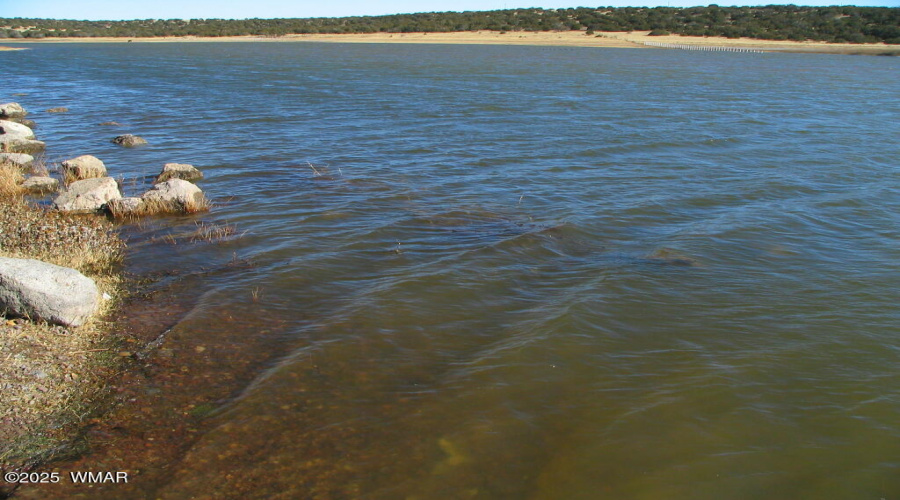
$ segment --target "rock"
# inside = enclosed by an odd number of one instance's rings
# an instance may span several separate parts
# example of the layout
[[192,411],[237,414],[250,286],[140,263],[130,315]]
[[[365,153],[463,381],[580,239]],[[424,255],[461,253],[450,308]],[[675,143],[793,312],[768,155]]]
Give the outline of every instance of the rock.
[[29,153],[41,151],[46,147],[43,142],[34,140],[35,136],[33,131],[28,126],[8,120],[0,120],[0,151],[14,153]]
[[46,148],[46,144],[41,141],[11,137],[6,135],[0,135],[0,151],[11,153],[31,154],[41,152]]
[[145,214],[142,198],[134,197],[128,197],[111,200],[107,203],[107,208],[113,217],[120,218],[136,217]]
[[0,134],[12,138],[23,139],[27,139],[31,140],[35,139],[35,135],[31,128],[20,123],[6,120],[0,120]]
[[106,167],[102,161],[95,157],[90,155],[83,155],[72,159],[66,160],[61,163],[63,174],[70,179],[79,180],[101,177],[105,177],[107,173]]
[[31,259],[0,258],[0,310],[4,310],[9,314],[66,326],[80,326],[95,312],[99,304],[100,295],[94,281],[75,270]]
[[20,105],[17,103],[12,102],[8,103],[0,104],[0,118],[5,118],[22,117],[27,114],[26,110]]
[[125,147],[134,147],[139,145],[143,145],[147,144],[147,141],[140,137],[129,134],[118,136],[113,139],[112,142],[118,145]]
[[13,121],[17,123],[19,123],[33,129],[37,128],[37,123],[32,120],[21,118],[15,118],[10,121]]
[[65,113],[69,111],[70,110],[66,107],[54,107],[56,108],[51,108],[46,110],[47,113]]
[[208,203],[200,188],[187,181],[179,179],[170,179],[162,183],[157,184],[141,197],[145,204],[145,212],[150,213],[192,213],[208,209]]
[[34,157],[30,155],[26,154],[18,153],[0,153],[0,161],[10,163],[17,165],[21,167],[27,167],[34,161]]
[[43,193],[54,192],[58,190],[59,182],[57,179],[45,176],[34,176],[25,180],[22,186],[25,189],[30,192],[36,192]]
[[99,126],[117,126],[115,127],[121,126],[121,124],[117,122],[113,121],[107,121],[109,122],[104,122],[99,124]]
[[155,181],[155,183],[161,183],[174,178],[192,182],[203,179],[203,174],[193,166],[189,164],[167,163]]
[[95,212],[103,208],[109,201],[121,198],[117,183],[112,177],[103,177],[76,181],[69,185],[53,202],[56,209],[64,212],[85,213]]

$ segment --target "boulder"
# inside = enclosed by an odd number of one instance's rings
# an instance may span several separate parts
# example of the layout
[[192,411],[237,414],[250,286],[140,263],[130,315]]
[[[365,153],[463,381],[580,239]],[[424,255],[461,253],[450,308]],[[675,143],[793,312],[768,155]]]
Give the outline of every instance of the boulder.
[[113,121],[109,121],[101,123],[100,122],[99,126],[117,126],[115,127],[123,126],[120,123]]
[[170,179],[162,183],[157,184],[149,191],[141,195],[145,205],[144,209],[148,213],[192,213],[208,209],[209,204],[199,187],[187,181],[179,179]]
[[0,120],[0,135],[6,136],[11,138],[31,140],[35,139],[35,135],[31,128],[23,124],[6,120]]
[[26,154],[18,153],[0,153],[0,162],[4,162],[11,163],[17,165],[21,167],[28,167],[34,161],[34,157],[30,155]]
[[70,110],[66,107],[56,107],[45,110],[48,113],[65,113],[69,111]]
[[103,177],[76,181],[69,185],[53,202],[56,209],[64,212],[83,213],[95,212],[103,208],[109,201],[121,198],[117,183],[112,177]]
[[46,144],[44,142],[35,140],[12,137],[3,133],[0,137],[0,151],[12,153],[32,154],[42,151],[46,148]]
[[72,159],[66,160],[61,163],[63,174],[70,179],[79,180],[93,178],[104,177],[108,174],[106,168],[102,161],[95,157],[90,155],[83,155]]
[[12,102],[8,103],[0,104],[0,118],[7,118],[22,117],[27,114],[26,110],[20,105],[17,103]]
[[174,178],[192,182],[203,179],[203,174],[191,164],[166,163],[164,166],[162,171],[155,180],[155,183],[161,183]]
[[121,219],[121,218],[136,217],[145,214],[143,198],[133,197],[110,200],[107,205],[107,209],[113,217]]
[[54,192],[58,190],[59,182],[57,179],[45,176],[34,176],[25,180],[25,181],[22,185],[23,188],[30,192],[45,193]]
[[20,316],[66,326],[80,326],[96,311],[100,301],[100,294],[94,281],[75,270],[31,259],[0,258],[0,310],[9,315]]
[[139,136],[135,136],[131,134],[127,134],[118,136],[113,139],[112,142],[118,145],[125,147],[133,147],[147,144],[147,141]]

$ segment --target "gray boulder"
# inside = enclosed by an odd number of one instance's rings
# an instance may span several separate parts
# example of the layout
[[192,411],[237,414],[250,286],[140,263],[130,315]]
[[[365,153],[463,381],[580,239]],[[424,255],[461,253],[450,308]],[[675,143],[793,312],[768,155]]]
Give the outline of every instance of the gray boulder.
[[76,181],[69,185],[54,201],[54,207],[58,210],[65,212],[82,213],[88,213],[95,212],[103,208],[109,201],[121,198],[117,183],[112,177],[102,177]]
[[45,176],[34,176],[25,180],[25,181],[22,185],[23,188],[30,192],[41,193],[46,193],[58,191],[59,182],[57,179]]
[[203,179],[203,173],[190,164],[168,163],[164,165],[162,172],[158,176],[154,183],[161,183],[173,178],[193,182]]
[[80,180],[92,178],[105,177],[107,174],[107,170],[103,162],[94,156],[88,155],[83,155],[75,158],[63,161],[61,165],[64,174],[68,179]]
[[100,294],[94,281],[75,270],[31,259],[0,258],[0,312],[15,316],[20,316],[66,326],[80,326],[96,311],[100,301]]
[[30,155],[26,154],[18,153],[0,153],[0,162],[4,162],[11,163],[17,165],[21,167],[28,167],[34,161],[34,157]]
[[118,145],[125,147],[133,147],[141,145],[146,145],[147,141],[139,136],[135,136],[131,134],[126,134],[124,135],[118,136],[113,139],[112,142]]
[[0,104],[0,118],[12,118],[25,116],[27,113],[23,107],[17,103],[12,102],[8,103]]
[[209,205],[200,188],[187,181],[179,179],[170,179],[162,183],[157,184],[149,191],[141,195],[145,205],[145,210],[149,213],[192,213],[208,209]]
[[31,128],[23,124],[6,120],[0,120],[0,135],[8,136],[9,138],[24,139],[35,139],[35,135]]

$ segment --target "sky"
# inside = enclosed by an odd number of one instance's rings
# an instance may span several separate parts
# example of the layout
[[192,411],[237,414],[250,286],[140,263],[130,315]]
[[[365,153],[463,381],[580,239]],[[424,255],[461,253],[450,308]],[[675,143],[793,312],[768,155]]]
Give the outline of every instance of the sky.
[[856,5],[890,7],[900,7],[900,0],[836,0],[826,1],[804,0],[786,1],[772,0],[735,2],[731,0],[710,0],[705,3],[695,0],[600,0],[595,4],[580,0],[404,0],[148,0],[0,0],[0,18],[38,18],[88,20],[108,20],[221,18],[225,19],[335,17],[424,12],[461,11],[479,11],[528,7],[559,8],[586,6],[590,7],[659,6],[686,7],[716,3],[721,6],[782,4],[809,5]]

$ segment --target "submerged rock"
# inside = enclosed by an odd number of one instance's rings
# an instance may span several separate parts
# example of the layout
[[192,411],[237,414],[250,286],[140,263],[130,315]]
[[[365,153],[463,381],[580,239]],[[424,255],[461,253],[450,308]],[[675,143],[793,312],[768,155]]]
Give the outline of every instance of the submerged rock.
[[118,136],[113,139],[112,142],[118,145],[125,147],[133,147],[141,145],[146,145],[147,141],[141,137],[130,134],[126,134],[124,135]]
[[0,118],[16,118],[25,116],[27,112],[20,104],[13,102],[8,103],[0,104]]
[[164,166],[162,171],[155,180],[155,183],[161,183],[173,178],[193,182],[203,179],[203,174],[191,164],[166,163]]
[[66,107],[56,107],[45,110],[48,113],[65,113],[69,111],[70,110]]
[[66,326],[80,326],[96,311],[100,301],[100,294],[93,280],[75,270],[31,259],[0,258],[0,309],[9,314]]
[[141,197],[145,204],[144,210],[148,213],[192,213],[209,209],[209,204],[200,188],[187,181],[179,179],[170,179],[162,183],[157,184],[149,191],[145,193]]
[[77,181],[70,184],[64,192],[54,200],[54,207],[59,211],[78,213],[90,213],[102,209],[109,201],[121,198],[117,183],[112,177],[102,177]]
[[63,161],[61,165],[64,175],[70,179],[79,180],[102,177],[107,176],[107,170],[103,162],[94,156],[88,155],[83,155],[75,158]]

